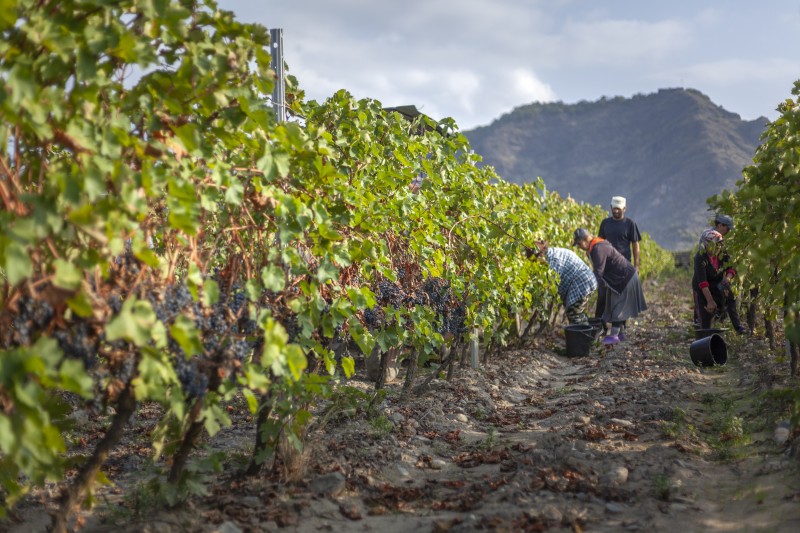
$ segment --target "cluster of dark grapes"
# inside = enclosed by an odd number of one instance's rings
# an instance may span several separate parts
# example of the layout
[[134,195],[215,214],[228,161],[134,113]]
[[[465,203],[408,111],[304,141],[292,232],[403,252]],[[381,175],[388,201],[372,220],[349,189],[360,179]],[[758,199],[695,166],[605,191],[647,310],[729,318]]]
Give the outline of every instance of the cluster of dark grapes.
[[12,321],[12,335],[11,344],[19,346],[26,346],[30,344],[35,335],[47,328],[54,317],[54,311],[52,307],[48,302],[24,296],[17,301],[17,312]]
[[374,327],[378,325],[378,315],[374,308],[364,309],[364,318],[365,324],[369,327]]
[[[169,324],[192,303],[193,305],[193,299],[190,291],[184,284],[174,284],[165,288],[162,298],[158,298],[155,293],[150,294],[149,299],[159,321]],[[111,305],[112,309],[115,307]]]
[[[438,277],[429,277],[416,290],[407,292],[397,285],[387,281],[378,282],[376,294],[378,302],[381,306],[390,305],[397,308],[410,305],[415,306],[430,306],[437,316],[439,323],[437,329],[442,335],[450,333],[457,337],[466,332],[465,322],[466,316],[466,309],[464,305],[455,301],[449,281]],[[383,324],[382,317],[382,311],[379,307],[371,309],[366,309],[363,314],[365,325],[371,328],[379,327]],[[406,267],[399,267],[397,271],[398,276],[403,277],[407,272]]]
[[406,299],[405,295],[399,286],[387,281],[382,281],[378,283],[377,290],[378,288],[377,294],[379,302],[384,305],[390,305],[397,308],[401,307]]
[[[187,289],[186,299],[180,301],[185,304],[192,304],[185,309],[194,320],[195,326],[203,335],[206,354],[212,354],[224,346],[224,338],[237,335],[252,333],[255,329],[256,324],[249,318],[247,306],[248,300],[244,292],[238,290],[220,294],[219,300],[212,307],[205,307],[199,302],[193,302]],[[247,332],[242,331],[241,325],[246,326]]]
[[364,320],[364,324],[371,329],[377,329],[385,325],[386,325],[386,317],[384,311],[380,306],[376,306],[376,307],[364,310],[363,314]]
[[121,272],[125,272],[129,276],[137,276],[140,272],[141,266],[141,262],[131,251],[127,251],[116,258],[114,262]]
[[194,359],[188,361],[184,358],[178,356],[175,363],[175,370],[185,396],[188,399],[200,399],[205,396],[208,385],[208,377],[205,373],[198,370],[197,361]]
[[169,288],[165,302],[168,312],[173,316],[174,316],[188,305],[193,302],[193,298],[189,289],[183,284],[175,284]]
[[294,314],[289,316],[283,317],[280,321],[284,328],[288,336],[289,342],[295,342],[300,334],[301,332],[301,328]]
[[245,362],[253,352],[255,342],[246,340],[232,340],[225,348],[225,357],[228,359],[235,360],[241,363]]
[[230,299],[229,307],[232,314],[236,317],[240,317],[243,310],[243,306],[247,303],[247,297],[244,292],[240,290],[236,290],[232,295]]
[[239,329],[240,333],[247,336],[251,336],[256,334],[257,328],[257,322],[249,318],[241,318],[239,324]]
[[53,306],[46,300],[23,295],[16,302],[16,312],[11,315],[10,329],[2,335],[2,343],[3,347],[29,346],[41,335],[46,334],[55,339],[66,357],[81,360],[87,369],[93,368],[97,362],[97,357],[101,336],[97,334],[89,323],[82,319],[77,319],[69,324],[55,321],[55,312]]
[[118,314],[122,308],[122,298],[117,294],[113,294],[109,296],[108,301],[109,307],[114,315]]
[[467,332],[467,328],[465,325],[466,313],[466,309],[463,303],[458,304],[447,308],[446,312],[443,316],[438,330],[440,334],[445,335],[449,333],[456,337],[458,337]]
[[[233,372],[251,357],[258,340],[251,337],[257,332],[257,324],[249,316],[249,300],[245,292],[234,286],[220,293],[218,301],[213,306],[207,306],[200,302],[195,302],[188,288],[183,283],[175,283],[151,294],[150,299],[158,318],[168,329],[180,314],[193,320],[202,344],[203,353],[195,356],[188,360],[184,351],[176,341],[170,337],[168,346],[179,381],[187,399],[198,399],[203,397],[211,381],[210,377],[223,368]],[[215,271],[215,280],[220,277],[219,271]]]
[[434,277],[426,279],[422,286],[422,290],[427,296],[428,304],[439,314],[445,314],[447,307],[452,295],[449,282],[440,278]]
[[465,326],[466,312],[465,304],[457,302],[453,295],[449,282],[440,278],[428,278],[423,285],[423,288],[430,302],[430,304],[439,316],[440,320],[438,331],[440,334],[445,335],[449,333],[457,337],[468,331]]
[[223,336],[213,331],[201,331],[203,347],[203,353],[207,356],[213,358],[219,355],[218,353],[223,344]]
[[86,322],[80,321],[70,325],[65,329],[58,329],[53,332],[53,337],[58,343],[66,357],[83,361],[85,368],[90,369],[96,365],[99,342],[99,336],[90,334],[90,329]]
[[407,300],[410,304],[418,306],[428,305],[429,301],[426,293],[419,287],[414,293],[410,294],[407,298]]
[[418,305],[430,305],[437,315],[439,320],[437,330],[441,335],[451,334],[457,337],[466,332],[465,322],[466,316],[466,309],[463,303],[457,303],[453,295],[451,287],[448,281],[437,277],[432,277],[426,279],[416,292],[414,298],[414,303]]

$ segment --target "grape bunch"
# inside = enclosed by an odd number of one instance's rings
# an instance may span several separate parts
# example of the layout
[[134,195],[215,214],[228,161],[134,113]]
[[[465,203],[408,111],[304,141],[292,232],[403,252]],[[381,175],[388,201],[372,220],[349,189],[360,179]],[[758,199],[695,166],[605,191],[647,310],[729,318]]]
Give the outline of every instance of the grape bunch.
[[384,323],[386,318],[383,309],[377,306],[376,307],[364,310],[363,314],[364,320],[364,325],[371,329],[375,329],[381,327]]
[[230,290],[222,291],[217,302],[209,307],[202,301],[195,301],[186,285],[181,282],[161,287],[152,287],[148,297],[159,320],[163,322],[168,332],[178,316],[182,315],[193,321],[195,329],[202,345],[202,352],[188,360],[185,351],[173,337],[169,336],[167,349],[171,356],[177,376],[187,399],[198,399],[204,397],[208,388],[217,386],[219,381],[211,377],[228,375],[238,369],[251,357],[256,340],[242,339],[242,328],[249,334],[257,334],[257,324],[249,318],[248,307],[249,300],[244,292],[234,285]]
[[12,325],[11,336],[13,345],[26,346],[30,344],[35,335],[46,329],[54,317],[54,311],[51,305],[45,301],[23,296],[17,302],[17,312],[12,321]]
[[240,290],[235,291],[230,299],[229,308],[231,312],[234,316],[238,318],[244,315],[246,309],[243,308],[247,302],[247,298],[244,292]]
[[[173,284],[160,291],[153,290],[147,297],[156,314],[158,320],[168,325],[173,323],[176,317],[186,309],[193,301],[191,293],[185,285],[181,284]],[[113,310],[115,306],[110,300],[110,305]]]
[[403,292],[397,285],[387,281],[382,281],[378,283],[378,290],[377,292],[378,300],[381,304],[388,305],[398,308],[402,306],[405,299]]
[[419,306],[428,305],[429,303],[429,299],[427,293],[420,288],[418,288],[415,292],[408,297],[407,300],[410,304]]
[[90,369],[94,367],[97,361],[97,354],[99,342],[99,337],[91,333],[89,327],[85,321],[79,321],[70,325],[65,329],[58,329],[54,331],[53,338],[58,342],[59,346],[64,353],[66,357],[83,361],[85,368]]
[[366,326],[373,327],[377,325],[377,314],[374,308],[364,309],[364,319]]
[[225,347],[223,356],[231,360],[235,360],[241,363],[246,362],[253,353],[255,342],[244,340],[234,340]]
[[141,262],[131,251],[127,251],[116,258],[114,264],[119,275],[130,278],[138,276],[141,270]]
[[220,335],[212,331],[204,331],[202,334],[203,350],[205,355],[209,357],[215,357],[217,353],[220,349],[223,343],[223,337]]
[[169,288],[167,298],[166,300],[167,310],[174,315],[181,311],[187,306],[193,302],[193,298],[191,292],[183,283],[173,285]]
[[443,335],[451,334],[457,337],[468,331],[465,325],[466,317],[466,306],[462,303],[457,303],[453,294],[450,284],[447,280],[436,277],[426,278],[420,289],[415,292],[413,303],[417,305],[430,305],[435,312],[439,320],[438,332]]
[[257,331],[257,322],[249,318],[245,318],[240,321],[239,328],[240,333],[244,335],[250,336],[254,335]]
[[295,316],[291,315],[284,318],[280,320],[288,336],[289,342],[295,342],[297,338],[301,332],[300,326]]
[[426,279],[422,286],[422,290],[427,296],[428,303],[439,315],[444,315],[448,304],[452,296],[449,282],[441,278],[432,277]]
[[119,314],[122,308],[122,298],[117,294],[113,294],[108,297],[107,302],[111,310],[114,315]]
[[175,359],[175,370],[182,389],[187,400],[196,399],[200,399],[205,396],[208,383],[208,378],[205,373],[199,371],[196,359],[188,361],[185,358],[179,357]]
[[466,332],[468,328],[465,326],[466,314],[466,309],[463,303],[458,304],[447,308],[446,312],[442,318],[439,331],[442,335],[452,334],[453,336],[458,337]]

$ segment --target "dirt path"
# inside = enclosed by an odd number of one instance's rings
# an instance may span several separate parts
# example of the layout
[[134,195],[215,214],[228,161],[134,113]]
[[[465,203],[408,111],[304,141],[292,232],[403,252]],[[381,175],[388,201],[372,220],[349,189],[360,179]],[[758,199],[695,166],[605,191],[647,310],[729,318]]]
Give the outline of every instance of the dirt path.
[[[713,532],[742,531],[800,531],[800,476],[789,443],[776,441],[775,429],[788,412],[777,400],[766,401],[763,392],[788,384],[788,362],[779,362],[760,338],[727,337],[728,365],[700,370],[691,363],[688,352],[692,339],[683,281],[674,280],[646,287],[651,309],[632,330],[632,339],[607,352],[598,346],[588,358],[567,358],[556,355],[565,342],[557,334],[495,356],[479,370],[464,368],[453,381],[434,380],[427,395],[400,401],[401,383],[388,385],[386,397],[372,409],[345,410],[309,435],[307,452],[287,471],[298,480],[281,485],[262,479],[218,478],[209,495],[171,511],[141,515],[109,512],[101,506],[84,531],[287,531],[374,531],[384,533],[415,531],[652,531]],[[232,463],[250,451],[252,426],[223,431],[208,444],[229,450]],[[350,385],[368,393],[369,383],[355,379]]]

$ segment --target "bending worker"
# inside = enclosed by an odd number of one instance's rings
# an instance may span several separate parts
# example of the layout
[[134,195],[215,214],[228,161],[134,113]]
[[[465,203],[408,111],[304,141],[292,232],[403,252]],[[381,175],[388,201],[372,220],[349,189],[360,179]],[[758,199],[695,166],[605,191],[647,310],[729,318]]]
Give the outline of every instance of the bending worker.
[[621,329],[627,319],[636,317],[647,308],[636,268],[618,251],[606,240],[592,235],[585,228],[580,228],[574,231],[574,244],[589,254],[600,291],[606,291],[605,298],[605,304],[602,316],[604,323],[611,324],[610,334],[604,338],[603,344],[611,346],[625,340],[623,331],[621,339]]
[[549,265],[558,274],[558,293],[566,310],[566,314],[569,324],[588,324],[588,319],[585,312],[586,306],[591,295],[597,288],[597,282],[595,276],[585,262],[572,251],[564,248],[549,247],[545,241],[538,241],[534,248],[528,248],[526,254],[528,258],[532,256],[545,259]]

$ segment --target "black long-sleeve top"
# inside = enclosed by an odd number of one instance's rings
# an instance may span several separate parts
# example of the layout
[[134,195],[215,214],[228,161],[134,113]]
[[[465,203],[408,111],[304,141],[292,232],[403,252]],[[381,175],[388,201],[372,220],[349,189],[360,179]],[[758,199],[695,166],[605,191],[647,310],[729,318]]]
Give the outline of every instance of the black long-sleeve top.
[[718,300],[721,296],[721,292],[719,288],[719,283],[723,280],[726,273],[735,274],[735,269],[725,266],[729,260],[729,256],[725,254],[720,258],[715,255],[711,255],[700,249],[695,255],[694,260],[694,271],[692,281],[692,286],[696,291],[701,292],[702,288],[707,287],[710,289],[713,299]]

